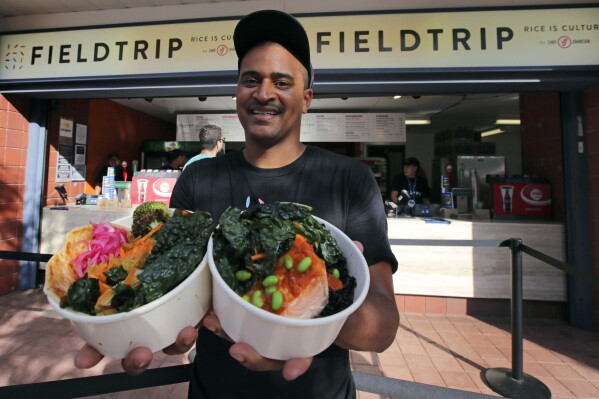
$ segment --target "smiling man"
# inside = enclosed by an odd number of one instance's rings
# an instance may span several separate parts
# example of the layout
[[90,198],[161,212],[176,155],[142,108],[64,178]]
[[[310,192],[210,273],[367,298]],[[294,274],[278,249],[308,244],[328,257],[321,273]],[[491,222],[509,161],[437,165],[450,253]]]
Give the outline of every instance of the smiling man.
[[[277,11],[260,11],[243,18],[237,25],[234,35],[235,47],[239,60],[239,77],[236,91],[238,116],[245,132],[245,148],[241,151],[232,151],[222,156],[197,162],[187,167],[178,180],[171,198],[171,207],[208,211],[217,219],[230,205],[241,209],[260,202],[288,201],[310,205],[314,215],[330,222],[362,245],[364,255],[369,265],[371,283],[367,297],[359,309],[348,318],[334,344],[313,358],[281,361],[263,358],[247,344],[230,342],[214,314],[208,314],[203,320],[199,332],[190,326],[181,332],[174,346],[167,348],[166,353],[181,353],[190,349],[197,334],[196,354],[190,383],[189,398],[297,398],[350,399],[356,396],[349,360],[349,349],[382,352],[393,342],[399,323],[399,316],[395,301],[392,278],[398,264],[388,243],[386,217],[378,186],[369,168],[360,161],[300,143],[301,115],[307,112],[313,97],[309,43],[307,35],[300,23],[290,15]],[[135,348],[123,362],[124,368],[133,375],[144,371],[153,357],[147,348]],[[78,355],[78,366],[89,367],[99,361],[97,352],[85,346]]]

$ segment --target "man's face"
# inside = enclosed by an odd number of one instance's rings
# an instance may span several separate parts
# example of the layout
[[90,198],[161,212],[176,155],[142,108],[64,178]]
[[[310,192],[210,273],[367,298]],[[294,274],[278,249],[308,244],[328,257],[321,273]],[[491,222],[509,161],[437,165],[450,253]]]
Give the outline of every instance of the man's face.
[[108,159],[108,166],[110,167],[114,167],[116,168],[119,164],[119,158],[113,158],[115,157]]
[[175,159],[173,163],[176,167],[181,167],[185,164],[187,160],[185,155],[181,155]]
[[416,172],[418,168],[414,165],[404,165],[404,173],[407,177],[412,178],[413,178],[416,176]]
[[299,136],[302,114],[307,112],[313,96],[312,89],[304,89],[306,83],[304,79],[305,69],[297,59],[283,47],[277,44],[265,44],[250,50],[244,58],[240,66],[240,73],[236,91],[237,113],[246,133],[246,140],[253,140],[268,146],[289,138],[299,141]]

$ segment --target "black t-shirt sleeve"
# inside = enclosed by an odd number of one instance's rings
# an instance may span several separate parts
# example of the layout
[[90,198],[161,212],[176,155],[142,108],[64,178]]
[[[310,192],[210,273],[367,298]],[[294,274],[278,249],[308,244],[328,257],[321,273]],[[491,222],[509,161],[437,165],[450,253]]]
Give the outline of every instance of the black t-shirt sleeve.
[[195,207],[193,203],[194,193],[193,178],[194,174],[191,169],[186,169],[178,178],[173,190],[170,200],[170,208],[176,208],[190,210],[194,210]]
[[387,220],[379,187],[369,168],[361,163],[356,163],[352,170],[351,186],[349,194],[350,208],[345,232],[349,237],[362,243],[364,247],[364,255],[369,265],[384,261],[391,263],[393,273],[397,270],[397,261],[389,245]]

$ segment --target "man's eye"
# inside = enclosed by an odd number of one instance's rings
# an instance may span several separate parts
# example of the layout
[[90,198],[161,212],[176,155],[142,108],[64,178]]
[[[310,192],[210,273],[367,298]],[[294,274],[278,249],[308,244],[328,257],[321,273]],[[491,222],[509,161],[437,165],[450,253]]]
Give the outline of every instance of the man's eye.
[[241,83],[246,86],[253,86],[257,84],[257,79],[253,78],[244,78]]
[[278,81],[274,83],[275,87],[280,88],[278,89],[283,89],[291,87],[293,85],[289,82],[285,81]]

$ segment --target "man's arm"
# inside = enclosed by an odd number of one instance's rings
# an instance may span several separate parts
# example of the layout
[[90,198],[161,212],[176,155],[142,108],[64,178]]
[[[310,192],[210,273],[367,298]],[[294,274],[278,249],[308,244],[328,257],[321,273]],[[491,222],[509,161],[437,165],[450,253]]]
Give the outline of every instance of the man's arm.
[[399,324],[399,314],[395,300],[392,277],[392,269],[389,263],[384,261],[370,266],[370,287],[366,298],[362,305],[347,319],[335,342],[340,347],[353,350],[382,352],[393,343]]
[[399,192],[395,190],[392,190],[390,194],[391,201],[395,203],[399,202],[398,201],[398,198]]

